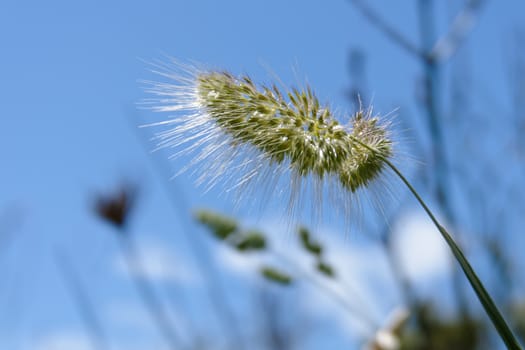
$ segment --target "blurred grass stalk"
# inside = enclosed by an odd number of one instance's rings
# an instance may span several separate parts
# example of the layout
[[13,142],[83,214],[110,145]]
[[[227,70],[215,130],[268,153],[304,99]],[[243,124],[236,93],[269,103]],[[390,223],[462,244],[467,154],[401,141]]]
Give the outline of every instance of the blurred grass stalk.
[[140,255],[134,244],[132,237],[127,229],[127,225],[131,210],[134,207],[137,194],[137,187],[128,183],[124,183],[116,193],[110,196],[99,196],[95,203],[94,208],[99,217],[111,224],[116,229],[115,234],[117,237],[132,282],[142,302],[149,313],[151,318],[164,338],[170,349],[180,349],[181,339],[180,334],[163,305],[161,300],[156,295],[154,286],[150,282],[147,277],[140,274],[144,267],[143,266]]
[[149,312],[152,318],[171,349],[175,350],[180,348],[181,338],[179,333],[162,304],[161,300],[155,294],[154,288],[146,277],[136,273],[142,269],[140,256],[131,239],[124,234],[118,236],[123,254],[127,265],[132,282],[144,305]]
[[103,325],[96,312],[96,308],[85,289],[82,285],[80,280],[77,276],[77,272],[73,268],[72,262],[64,252],[56,250],[54,256],[56,265],[62,276],[64,282],[75,302],[78,308],[79,313],[88,331],[90,341],[94,350],[105,350],[109,349],[107,337]]

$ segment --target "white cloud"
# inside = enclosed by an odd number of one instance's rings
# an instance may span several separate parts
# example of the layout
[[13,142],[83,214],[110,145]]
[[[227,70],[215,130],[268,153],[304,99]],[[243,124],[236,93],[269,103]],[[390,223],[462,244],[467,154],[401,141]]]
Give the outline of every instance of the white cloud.
[[92,350],[94,345],[93,341],[85,334],[81,332],[75,331],[58,331],[44,336],[31,346],[32,349],[37,350]]
[[230,247],[225,246],[221,246],[216,248],[215,253],[215,257],[217,261],[218,261],[231,272],[243,277],[249,277],[254,274],[254,272],[262,261],[262,255],[258,254],[241,254]]
[[200,276],[192,265],[184,255],[172,248],[157,242],[147,241],[136,245],[140,257],[140,261],[134,263],[131,269],[121,254],[117,255],[114,262],[114,266],[118,273],[128,276],[131,273],[137,276],[150,279],[150,280],[164,282],[173,282],[188,285],[192,285],[201,284]]
[[395,242],[395,248],[399,255],[400,261],[405,272],[412,281],[417,282],[426,283],[441,277],[445,276],[450,269],[450,260],[449,251],[442,237],[430,220],[430,219],[422,214],[408,213],[397,222],[394,229],[394,233],[397,238]]

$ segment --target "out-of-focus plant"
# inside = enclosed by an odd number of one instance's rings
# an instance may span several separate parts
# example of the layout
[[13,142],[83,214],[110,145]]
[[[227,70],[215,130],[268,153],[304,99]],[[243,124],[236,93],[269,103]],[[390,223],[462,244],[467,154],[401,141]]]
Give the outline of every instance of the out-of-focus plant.
[[153,321],[171,349],[180,349],[182,340],[180,332],[175,326],[169,317],[166,308],[162,305],[162,301],[158,297],[153,286],[148,279],[138,275],[136,271],[142,268],[140,254],[126,228],[130,215],[135,203],[137,192],[137,187],[125,183],[116,193],[109,195],[100,195],[95,201],[95,205],[94,209],[101,219],[111,224],[116,228],[116,232],[125,261],[129,270],[130,277],[139,296]]
[[[206,210],[198,210],[195,214],[196,220],[207,227],[214,237],[224,242],[237,251],[245,253],[260,251],[265,251],[267,248],[267,240],[263,233],[255,230],[243,230],[235,220],[226,216]],[[276,267],[264,265],[260,267],[260,274],[268,280],[279,284],[286,285],[290,284],[293,280],[290,274]]]
[[[338,277],[335,269],[324,257],[322,244],[314,240],[309,230],[304,227],[299,227],[297,234],[298,242],[306,254],[313,256],[315,260],[312,270],[306,269],[292,257],[286,256],[272,247],[265,233],[259,230],[245,229],[233,218],[208,210],[201,209],[195,212],[196,220],[205,225],[212,235],[232,248],[243,254],[250,254],[255,251],[264,254],[284,264],[287,268],[278,267],[273,264],[261,263],[258,269],[258,273],[269,282],[285,286],[292,284],[295,280],[302,279],[310,283],[330,297],[352,316],[357,318],[361,321],[372,331],[379,328],[379,323],[372,317],[370,312],[365,309],[365,305],[358,305],[359,296],[355,295],[343,297],[325,284],[320,282],[315,275],[328,280],[332,283],[337,284],[348,293],[352,292]],[[239,249],[239,242],[251,242],[252,249]],[[226,237],[218,233],[227,231],[230,233]]]
[[400,344],[399,349],[404,350],[424,350],[473,349],[485,348],[482,342],[487,342],[487,338],[483,336],[486,332],[486,324],[481,320],[466,316],[450,318],[445,318],[436,316],[438,313],[433,305],[429,303],[424,303],[419,305],[417,309],[413,311],[417,316],[418,323],[417,328],[408,326],[403,328],[399,334],[400,338]]

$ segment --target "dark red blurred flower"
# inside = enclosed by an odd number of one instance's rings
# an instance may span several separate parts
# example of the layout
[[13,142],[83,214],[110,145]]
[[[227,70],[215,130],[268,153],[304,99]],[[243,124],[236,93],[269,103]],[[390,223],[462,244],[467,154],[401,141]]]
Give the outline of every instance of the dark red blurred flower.
[[117,191],[109,195],[99,195],[95,202],[95,211],[101,218],[113,224],[119,228],[124,227],[129,216],[129,214],[134,204],[136,195],[136,189],[134,186],[126,185],[122,185]]

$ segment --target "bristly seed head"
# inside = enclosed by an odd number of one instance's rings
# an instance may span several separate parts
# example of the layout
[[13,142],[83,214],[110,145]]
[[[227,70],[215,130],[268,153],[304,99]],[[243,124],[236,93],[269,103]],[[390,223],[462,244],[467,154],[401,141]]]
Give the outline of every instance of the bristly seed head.
[[200,103],[206,112],[225,133],[229,134],[234,142],[254,146],[272,162],[281,163],[288,160],[291,168],[301,176],[313,174],[321,179],[328,174],[337,174],[343,187],[354,192],[361,186],[365,186],[380,174],[383,166],[382,158],[389,158],[392,152],[392,143],[387,137],[387,131],[378,125],[378,119],[359,111],[352,117],[350,133],[334,119],[329,109],[321,106],[318,99],[308,87],[303,92],[295,89],[287,93],[287,100],[276,86],[257,88],[251,79],[247,77],[237,78],[226,72],[213,72],[197,75],[197,87]]
[[[237,77],[227,72],[197,70],[176,64],[176,66],[159,66],[162,70],[155,72],[174,80],[176,84],[151,82],[147,90],[161,97],[152,101],[156,110],[182,113],[170,120],[158,123],[176,126],[158,134],[159,147],[178,147],[187,143],[192,143],[182,152],[200,148],[200,153],[192,163],[197,163],[209,158],[213,160],[203,171],[199,182],[207,181],[213,186],[223,174],[229,173],[235,187],[240,187],[250,180],[260,177],[261,173],[279,176],[288,171],[292,173],[292,182],[302,186],[302,179],[313,179],[322,188],[328,182],[338,182],[336,186],[352,192],[365,188],[382,174],[385,159],[392,157],[393,147],[388,128],[372,113],[371,109],[359,111],[352,116],[348,126],[343,126],[336,120],[328,107],[321,106],[318,99],[309,87],[303,90],[294,89],[284,93],[275,86],[258,86],[247,76]],[[243,176],[238,176],[238,169],[244,170]]]

